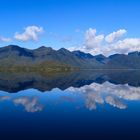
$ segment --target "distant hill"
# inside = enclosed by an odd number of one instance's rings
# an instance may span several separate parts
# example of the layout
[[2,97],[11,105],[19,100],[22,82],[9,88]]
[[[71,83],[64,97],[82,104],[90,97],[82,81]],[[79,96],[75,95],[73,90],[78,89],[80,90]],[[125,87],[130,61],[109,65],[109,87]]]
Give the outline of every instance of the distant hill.
[[140,53],[138,52],[132,52],[127,55],[123,54],[115,54],[108,57],[106,57],[102,54],[94,56],[88,53],[86,53],[79,51],[74,51],[72,52],[64,48],[58,49],[60,50],[55,50],[50,47],[47,47],[43,46],[37,49],[32,50],[24,48],[14,45],[11,45],[0,48],[0,69],[6,69],[8,68],[13,69],[17,68],[22,69],[34,69],[32,68],[39,69],[47,69],[51,68],[56,69],[69,69],[73,68],[84,69],[140,69]]

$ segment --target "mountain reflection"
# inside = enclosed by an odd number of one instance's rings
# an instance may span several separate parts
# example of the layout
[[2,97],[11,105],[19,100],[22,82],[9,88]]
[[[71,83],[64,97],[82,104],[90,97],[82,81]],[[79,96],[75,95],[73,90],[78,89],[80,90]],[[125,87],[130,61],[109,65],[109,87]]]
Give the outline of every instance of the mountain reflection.
[[[139,71],[83,71],[78,72],[64,73],[49,73],[45,74],[29,73],[0,73],[0,88],[1,92],[5,94],[5,92],[12,93],[16,93],[17,96],[19,91],[25,90],[26,94],[18,96],[12,97],[11,94],[0,95],[0,102],[11,101],[14,106],[23,107],[26,112],[39,112],[44,110],[46,105],[42,100],[40,96],[42,92],[49,93],[53,94],[53,90],[57,88],[60,92],[64,93],[59,97],[64,101],[69,102],[69,103],[78,105],[77,101],[82,99],[74,100],[75,96],[80,95],[84,102],[84,107],[90,110],[96,110],[101,105],[106,105],[114,107],[120,109],[126,109],[128,106],[127,101],[140,101],[140,75]],[[28,96],[28,89],[35,89],[39,90],[37,95]],[[66,96],[64,97],[65,93],[70,93]],[[69,95],[73,94],[72,99]],[[58,101],[58,106],[60,103]],[[59,99],[54,99],[57,100]],[[133,76],[132,73],[133,72]]]
[[5,91],[10,93],[14,93],[18,92],[22,90],[31,89],[29,88],[37,89],[40,91],[44,92],[46,91],[50,91],[55,88],[60,88],[58,89],[64,90],[70,87],[81,87],[85,85],[89,85],[94,82],[94,83],[98,83],[101,84],[107,81],[114,84],[123,84],[121,85],[127,84],[131,86],[138,87],[140,86],[140,72],[138,71],[131,71],[133,70],[125,71],[109,71],[105,70],[103,71],[100,70],[96,71],[81,71],[73,72],[53,73],[0,73],[0,90]]

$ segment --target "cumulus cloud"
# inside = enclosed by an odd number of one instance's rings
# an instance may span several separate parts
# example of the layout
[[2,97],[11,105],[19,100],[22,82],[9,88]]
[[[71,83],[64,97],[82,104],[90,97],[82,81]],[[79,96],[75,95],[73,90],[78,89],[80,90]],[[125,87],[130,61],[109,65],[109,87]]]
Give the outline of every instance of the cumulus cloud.
[[0,41],[5,42],[9,42],[13,40],[11,38],[7,38],[0,36]]
[[117,31],[110,34],[105,37],[105,41],[108,41],[106,42],[111,43],[119,39],[125,34],[126,34],[127,31],[125,29],[121,29]]
[[73,46],[68,49],[71,51],[77,50],[81,50],[81,51],[93,54],[97,54],[99,53],[101,48],[102,48],[102,44],[104,40],[104,36],[103,34],[99,35],[97,35],[97,33],[96,29],[90,28],[89,28],[85,33],[84,43],[82,44]]
[[33,40],[34,41],[38,41],[39,35],[40,33],[44,32],[43,28],[42,27],[34,26],[29,26],[24,29],[25,30],[23,33],[19,33],[17,32],[14,37],[16,40],[23,41],[28,41]]
[[112,48],[118,52],[122,51],[120,52],[125,53],[127,53],[131,51],[140,51],[140,38],[126,38],[126,39],[118,41],[115,45],[114,43],[114,48]]
[[79,50],[83,51],[87,53],[90,53],[94,55],[100,54],[104,54],[104,55],[108,56],[112,54],[118,53],[123,54],[121,53],[126,54],[133,51],[140,51],[140,38],[122,38],[126,33],[127,31],[125,29],[121,29],[112,33],[109,34],[105,36],[106,35],[102,34],[96,35],[97,33],[96,29],[89,28],[85,33],[85,37],[83,43],[76,46],[72,46],[72,47],[68,49],[72,51],[75,50]]
[[98,48],[101,47],[101,44],[104,38],[104,35],[96,35],[96,31],[97,33],[96,29],[89,28],[86,32],[85,34],[85,38],[84,49],[87,50],[91,51],[93,48],[96,52],[96,49],[98,52]]

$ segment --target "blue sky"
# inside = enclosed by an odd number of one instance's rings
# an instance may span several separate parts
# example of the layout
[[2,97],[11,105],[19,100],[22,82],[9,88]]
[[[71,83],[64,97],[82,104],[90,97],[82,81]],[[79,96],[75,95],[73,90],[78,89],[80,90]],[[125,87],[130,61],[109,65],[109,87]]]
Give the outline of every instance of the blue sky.
[[[140,24],[140,1],[136,0],[10,0],[1,0],[0,3],[0,36],[6,38],[12,38],[11,42],[4,41],[0,40],[0,46],[11,44],[15,44],[19,45],[23,47],[32,48],[36,48],[42,45],[48,46],[52,46],[53,48],[58,49],[62,47],[68,48],[83,45],[85,40],[85,35],[86,31],[90,28],[97,30],[97,34],[103,34],[106,36],[113,32],[123,29],[127,30],[127,35],[126,33],[127,38],[140,38],[140,32],[139,28]],[[43,32],[39,35],[38,41],[34,41],[30,39],[26,41],[16,40],[18,39],[13,39],[16,32],[20,34],[23,33],[25,28],[30,26],[35,26],[43,28]]]

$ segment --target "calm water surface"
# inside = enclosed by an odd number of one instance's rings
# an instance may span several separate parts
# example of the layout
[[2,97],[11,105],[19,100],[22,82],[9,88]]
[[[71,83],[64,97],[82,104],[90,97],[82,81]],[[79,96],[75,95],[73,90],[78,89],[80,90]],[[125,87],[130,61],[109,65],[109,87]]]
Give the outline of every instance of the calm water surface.
[[35,140],[66,140],[70,139],[83,140],[94,140],[106,139],[110,140],[119,139],[123,139],[140,140],[140,71],[131,71],[89,71],[57,73],[54,74],[50,73],[41,74],[35,73],[0,73],[0,140],[20,140],[24,139]]

